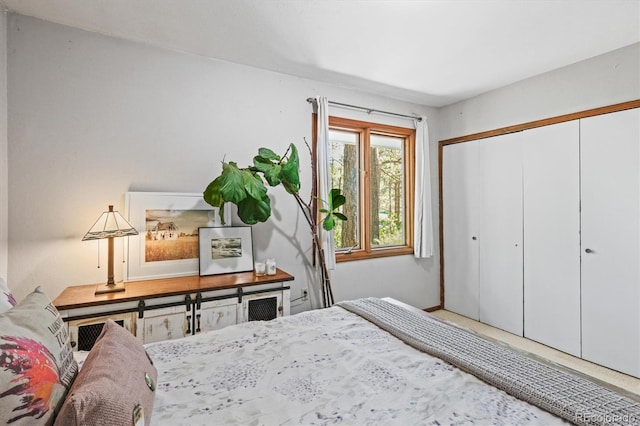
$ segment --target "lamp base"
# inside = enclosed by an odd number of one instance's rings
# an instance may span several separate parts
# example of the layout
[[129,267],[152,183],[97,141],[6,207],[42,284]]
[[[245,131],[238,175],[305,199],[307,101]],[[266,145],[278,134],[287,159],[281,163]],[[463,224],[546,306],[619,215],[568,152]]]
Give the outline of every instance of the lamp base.
[[117,282],[113,284],[98,284],[96,287],[95,295],[125,291],[125,283],[121,281],[122,282]]

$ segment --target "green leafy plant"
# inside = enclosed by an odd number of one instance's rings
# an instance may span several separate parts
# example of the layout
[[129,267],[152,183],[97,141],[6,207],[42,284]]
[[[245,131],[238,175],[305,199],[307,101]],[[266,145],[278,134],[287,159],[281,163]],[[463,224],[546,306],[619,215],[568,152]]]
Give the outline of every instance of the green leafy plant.
[[222,173],[209,184],[202,195],[208,204],[219,208],[222,223],[226,223],[222,208],[226,202],[237,205],[237,214],[243,223],[251,225],[268,220],[271,215],[271,207],[266,184],[272,187],[282,185],[286,191],[294,197],[310,227],[315,250],[321,266],[321,279],[323,291],[323,303],[325,307],[333,304],[333,296],[324,254],[321,245],[314,200],[319,200],[322,204],[319,211],[324,215],[321,220],[322,228],[329,232],[334,229],[336,220],[348,220],[345,216],[337,210],[347,201],[338,188],[331,189],[328,200],[321,200],[312,196],[309,202],[304,202],[300,195],[299,161],[298,150],[294,144],[290,144],[284,155],[280,156],[269,148],[259,148],[258,155],[253,158],[253,165],[241,168],[234,162],[223,162]]

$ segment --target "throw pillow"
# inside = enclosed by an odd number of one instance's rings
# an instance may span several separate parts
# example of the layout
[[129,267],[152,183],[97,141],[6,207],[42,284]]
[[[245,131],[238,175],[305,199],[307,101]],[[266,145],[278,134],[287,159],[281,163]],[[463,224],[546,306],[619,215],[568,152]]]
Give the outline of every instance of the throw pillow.
[[141,343],[129,332],[111,320],[107,320],[101,333],[86,359],[56,420],[56,425],[130,425],[149,424],[155,395],[155,387],[157,372]]
[[73,357],[68,330],[57,310],[39,287],[22,301],[8,311],[0,315],[0,424],[9,423],[20,425],[30,425],[51,424],[77,372],[77,364]]
[[5,281],[0,277],[0,313],[4,313],[16,305],[16,301],[14,297],[8,288]]

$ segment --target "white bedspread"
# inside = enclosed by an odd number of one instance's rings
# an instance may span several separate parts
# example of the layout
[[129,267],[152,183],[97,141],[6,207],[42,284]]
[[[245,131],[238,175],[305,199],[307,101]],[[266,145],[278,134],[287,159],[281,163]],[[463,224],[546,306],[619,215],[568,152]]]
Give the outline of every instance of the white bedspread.
[[311,425],[340,424],[369,425],[462,424],[524,425],[529,424],[549,425],[564,423],[561,419],[513,397],[440,360],[413,349],[391,335],[365,320],[338,307],[312,311],[267,322],[252,322],[186,338],[145,345],[158,370],[158,381],[151,425],[199,425]]
[[266,322],[253,322],[181,339],[147,344],[147,350],[158,370],[158,381],[151,423],[158,425],[200,424],[213,425],[314,425],[329,424],[384,425],[444,424],[547,425],[564,423],[559,418],[494,388],[438,359],[413,349],[367,321],[338,307],[313,311]]

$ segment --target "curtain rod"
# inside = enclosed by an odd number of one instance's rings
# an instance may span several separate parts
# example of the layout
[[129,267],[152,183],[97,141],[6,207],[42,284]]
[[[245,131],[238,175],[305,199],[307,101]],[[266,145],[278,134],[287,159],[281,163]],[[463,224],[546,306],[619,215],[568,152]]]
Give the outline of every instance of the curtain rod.
[[[373,113],[377,113],[399,117],[404,118],[410,119],[414,119],[418,121],[422,121],[421,117],[402,114],[380,110],[369,108],[348,104],[331,101],[327,101],[331,105],[347,108],[359,110],[363,111],[369,114]],[[315,98],[308,97],[306,102],[313,103],[316,101]]]

